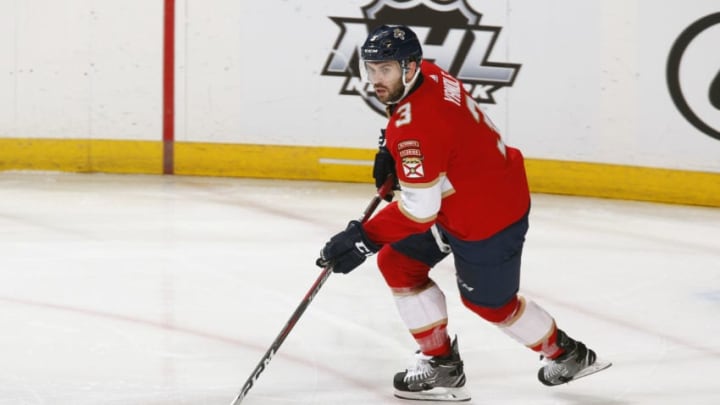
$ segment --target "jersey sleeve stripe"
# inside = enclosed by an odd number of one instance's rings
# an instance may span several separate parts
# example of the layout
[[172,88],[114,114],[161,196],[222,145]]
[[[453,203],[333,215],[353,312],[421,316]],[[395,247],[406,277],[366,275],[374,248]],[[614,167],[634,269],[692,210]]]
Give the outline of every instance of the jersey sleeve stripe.
[[452,187],[443,173],[432,182],[419,184],[415,183],[410,184],[406,183],[401,183],[402,191],[399,203],[399,208],[407,217],[415,222],[422,223],[427,223],[435,220],[440,209],[442,200],[446,192],[452,191]]

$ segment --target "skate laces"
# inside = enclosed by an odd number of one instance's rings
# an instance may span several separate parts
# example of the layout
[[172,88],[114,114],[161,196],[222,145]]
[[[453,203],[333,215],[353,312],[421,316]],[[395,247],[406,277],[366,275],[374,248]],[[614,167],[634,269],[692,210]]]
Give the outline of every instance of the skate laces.
[[415,381],[424,379],[430,376],[434,372],[434,368],[430,362],[433,357],[426,355],[421,352],[415,354],[416,359],[416,363],[407,369],[404,379],[407,382]]
[[575,348],[571,351],[563,354],[555,359],[541,358],[546,365],[543,368],[543,373],[548,381],[556,378],[562,381],[571,379],[577,372],[591,363],[588,354],[589,352],[581,342],[576,342]]
[[562,374],[568,370],[564,362],[560,361],[556,361],[543,356],[539,356],[543,364],[544,364],[543,371],[544,376],[549,380],[551,380],[559,376],[564,375]]

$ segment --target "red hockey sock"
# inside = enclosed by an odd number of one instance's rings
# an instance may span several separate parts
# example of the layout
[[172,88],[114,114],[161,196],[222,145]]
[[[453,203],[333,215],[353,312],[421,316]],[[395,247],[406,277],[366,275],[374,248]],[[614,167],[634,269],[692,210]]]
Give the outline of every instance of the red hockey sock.
[[451,348],[451,342],[446,330],[446,325],[442,325],[426,331],[412,334],[419,346],[422,352],[427,355],[435,357],[442,357],[450,355],[452,351]]
[[539,352],[545,357],[549,359],[554,359],[558,357],[564,353],[564,350],[560,348],[557,344],[557,328],[553,328],[552,333],[544,340],[539,344],[531,347],[532,350]]

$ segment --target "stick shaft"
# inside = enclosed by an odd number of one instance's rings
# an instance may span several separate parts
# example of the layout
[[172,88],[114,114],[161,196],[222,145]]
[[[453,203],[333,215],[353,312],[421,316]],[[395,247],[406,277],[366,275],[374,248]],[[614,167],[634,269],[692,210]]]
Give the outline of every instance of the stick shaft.
[[[332,273],[332,268],[329,266],[324,268],[304,297],[268,350],[265,353],[253,371],[232,403],[232,405],[239,405],[270,362],[295,325],[324,284]],[[366,222],[372,215],[379,205],[383,197],[391,191],[394,183],[392,176],[389,176],[383,185],[378,191],[364,211],[360,221],[362,223]]]

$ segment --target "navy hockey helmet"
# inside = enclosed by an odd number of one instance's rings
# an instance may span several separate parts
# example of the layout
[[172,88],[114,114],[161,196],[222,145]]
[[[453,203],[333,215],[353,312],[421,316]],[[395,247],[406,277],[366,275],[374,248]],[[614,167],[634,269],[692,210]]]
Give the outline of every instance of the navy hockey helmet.
[[368,62],[398,62],[399,66],[398,75],[404,87],[403,93],[396,99],[383,101],[388,105],[397,103],[407,95],[419,76],[420,72],[419,65],[415,70],[414,75],[408,79],[407,74],[410,69],[410,62],[420,63],[422,59],[422,49],[416,34],[409,27],[402,25],[382,25],[371,32],[360,49],[360,74],[362,82],[371,83],[371,78],[368,69]]
[[416,34],[408,26],[398,25],[382,25],[371,32],[362,46],[360,54],[361,58],[365,61],[389,61],[394,60],[398,61],[403,65],[410,61],[420,62],[422,58],[422,49]]

